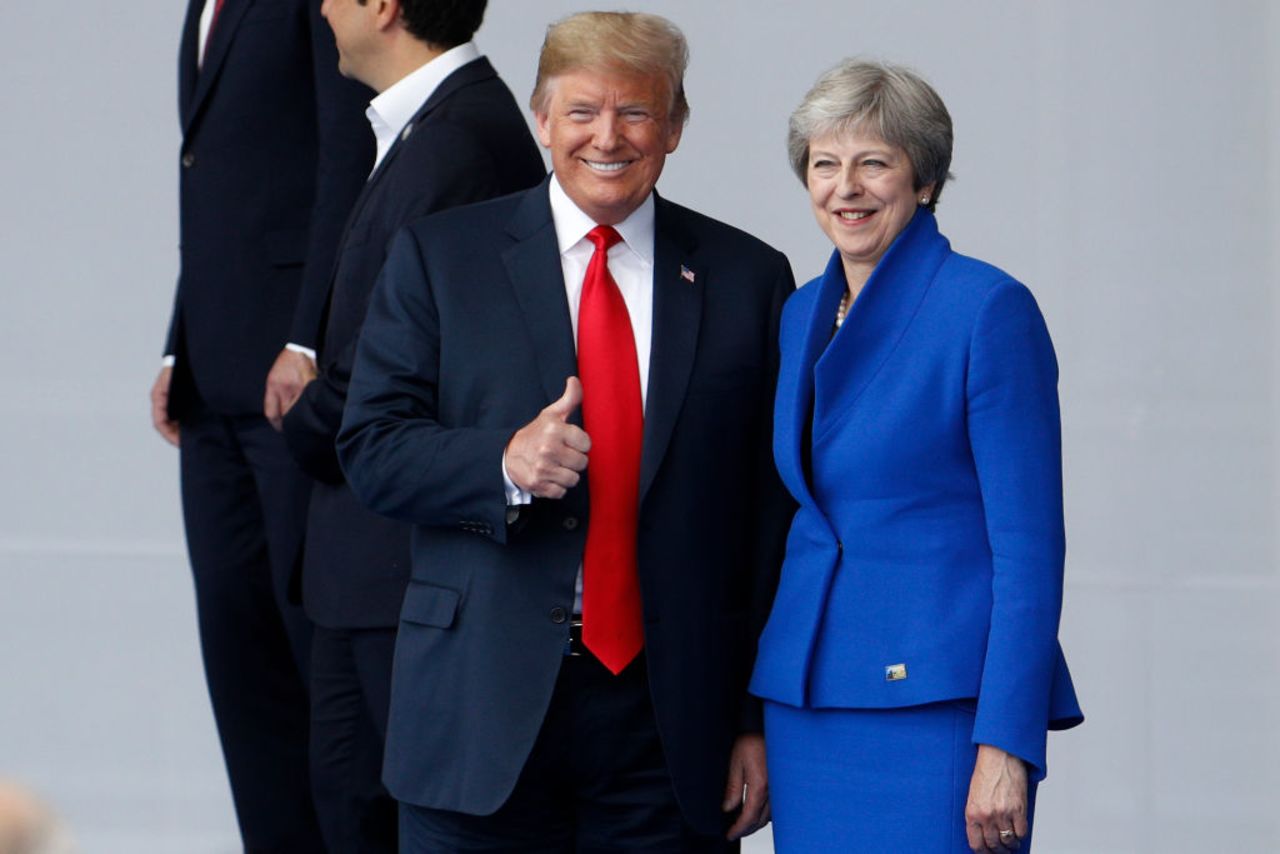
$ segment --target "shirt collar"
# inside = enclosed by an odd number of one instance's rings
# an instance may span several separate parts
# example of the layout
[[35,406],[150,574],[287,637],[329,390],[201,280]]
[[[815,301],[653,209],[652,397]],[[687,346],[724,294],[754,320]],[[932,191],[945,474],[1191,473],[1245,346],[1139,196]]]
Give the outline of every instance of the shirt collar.
[[[587,234],[598,225],[571,200],[559,182],[554,173],[550,180],[549,198],[560,254],[564,255],[585,239]],[[618,232],[626,246],[644,262],[651,266],[653,262],[655,235],[655,195],[651,192],[641,205],[621,222],[613,226]]]
[[414,115],[445,79],[461,67],[479,58],[480,54],[474,42],[468,42],[444,52],[404,77],[375,97],[368,106],[366,115],[377,139],[378,162]]

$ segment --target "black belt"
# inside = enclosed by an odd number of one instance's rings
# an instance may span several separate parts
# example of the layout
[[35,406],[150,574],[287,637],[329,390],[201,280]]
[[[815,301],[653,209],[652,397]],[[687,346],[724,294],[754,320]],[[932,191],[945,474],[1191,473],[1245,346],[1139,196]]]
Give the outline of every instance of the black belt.
[[577,657],[581,656],[587,652],[582,639],[582,631],[583,623],[580,615],[574,615],[569,624],[569,634],[565,646],[564,655],[568,657]]

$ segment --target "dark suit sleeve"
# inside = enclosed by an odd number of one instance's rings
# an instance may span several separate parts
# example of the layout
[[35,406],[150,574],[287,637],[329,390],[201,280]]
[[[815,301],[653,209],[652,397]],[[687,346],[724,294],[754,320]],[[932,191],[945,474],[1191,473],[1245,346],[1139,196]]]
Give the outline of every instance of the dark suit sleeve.
[[320,339],[322,318],[337,247],[346,218],[371,169],[375,144],[364,113],[373,92],[360,84],[343,78],[338,71],[338,55],[332,31],[321,16],[319,0],[308,0],[318,141],[315,192],[310,222],[308,249],[302,284],[290,331],[289,341],[315,349]]
[[370,303],[348,391],[348,402],[338,440],[338,454],[349,485],[363,503],[386,516],[422,526],[463,527],[506,543],[505,498],[500,460],[506,444],[517,428],[452,428],[441,421],[439,400],[441,325],[421,249],[412,231],[405,231],[394,241]]
[[332,484],[341,484],[344,480],[336,452],[335,444],[346,400],[347,375],[339,376],[335,370],[326,370],[307,385],[298,400],[285,416],[283,423],[283,432],[290,451],[300,468],[313,479]]
[[[422,216],[462,204],[489,198],[501,193],[496,177],[499,173],[480,140],[464,129],[437,123],[423,129],[424,137],[409,140],[393,162],[394,171],[383,175],[381,181],[393,181],[377,199],[378,234],[395,234],[401,227]],[[344,481],[335,447],[359,340],[356,336],[336,353],[321,353],[321,370],[316,380],[308,384],[284,421],[284,433],[294,458],[308,475],[318,480],[334,484]],[[362,289],[360,313],[364,314],[375,279],[371,272],[364,280],[345,280],[342,287]]]
[[[780,478],[773,460],[772,437],[774,394],[780,361],[779,338],[780,321],[784,304],[795,290],[793,274],[784,256],[779,255],[779,269],[773,287],[773,297],[768,338],[770,384],[760,400],[758,452],[750,464],[755,466],[756,495],[743,505],[757,511],[750,530],[754,531],[756,541],[751,552],[754,564],[751,568],[753,583],[749,614],[752,648],[740,683],[745,686],[754,667],[755,644],[762,633],[769,616],[780,575],[787,533],[796,505]],[[763,732],[762,700],[749,694],[745,696],[739,724],[740,732]]]
[[177,349],[177,331],[181,301],[181,278],[179,277],[178,285],[175,289],[175,294],[173,307],[167,332],[163,355],[176,355]]

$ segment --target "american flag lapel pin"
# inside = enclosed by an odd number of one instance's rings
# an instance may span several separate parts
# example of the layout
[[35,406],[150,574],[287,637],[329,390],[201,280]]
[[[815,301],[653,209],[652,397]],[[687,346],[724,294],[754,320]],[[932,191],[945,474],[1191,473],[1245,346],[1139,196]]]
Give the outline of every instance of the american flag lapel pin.
[[691,284],[695,282],[696,277],[694,271],[682,264],[680,270],[680,275],[682,279]]

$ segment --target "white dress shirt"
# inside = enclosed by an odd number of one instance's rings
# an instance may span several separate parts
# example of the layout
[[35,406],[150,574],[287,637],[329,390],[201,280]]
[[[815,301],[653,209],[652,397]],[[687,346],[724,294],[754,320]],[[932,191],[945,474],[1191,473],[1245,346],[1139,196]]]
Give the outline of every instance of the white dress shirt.
[[[623,221],[613,226],[623,239],[609,249],[608,268],[621,293],[629,315],[636,348],[642,407],[646,404],[652,334],[653,278],[655,242],[655,202],[652,194]],[[587,268],[596,247],[586,236],[597,224],[570,199],[553,174],[550,183],[550,206],[559,248],[564,283],[576,350],[579,304]],[[508,506],[532,503],[532,494],[516,486],[507,473],[504,452],[502,468]],[[574,614],[582,614],[583,573],[580,564],[575,582]]]
[[[646,405],[652,331],[653,278],[655,234],[654,230],[655,204],[652,194],[623,221],[613,227],[623,239],[608,251],[608,268],[622,295],[629,315],[636,349],[642,405]],[[571,200],[553,175],[550,181],[550,206],[559,248],[564,283],[576,350],[579,303],[587,268],[596,247],[586,236],[597,224]],[[514,484],[507,473],[504,453],[503,474],[508,505],[522,505],[532,502],[532,495]]]
[[202,65],[206,47],[212,24],[217,0],[206,0],[202,10],[198,25],[197,68],[199,69]]
[[463,66],[479,58],[481,54],[474,42],[468,42],[446,51],[399,80],[374,98],[365,112],[376,140],[376,154],[373,169],[377,169],[387,152],[415,114],[446,78]]

